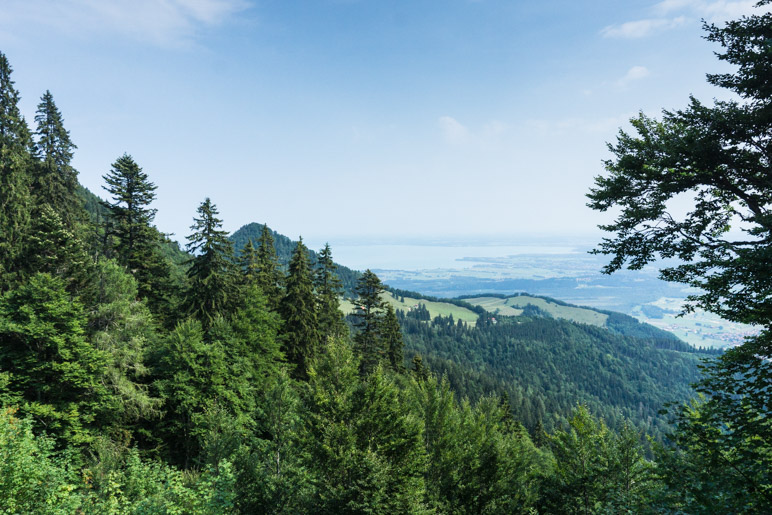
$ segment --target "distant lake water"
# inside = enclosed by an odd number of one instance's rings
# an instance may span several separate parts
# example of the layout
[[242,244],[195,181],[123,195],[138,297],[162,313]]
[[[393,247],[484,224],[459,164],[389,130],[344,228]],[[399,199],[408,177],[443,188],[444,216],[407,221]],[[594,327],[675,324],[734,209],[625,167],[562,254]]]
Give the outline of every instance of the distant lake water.
[[[586,249],[571,245],[531,244],[506,244],[493,242],[484,244],[479,243],[467,244],[457,242],[424,244],[416,243],[355,243],[330,241],[333,257],[336,262],[356,270],[375,269],[410,271],[443,268],[461,269],[470,268],[479,262],[474,259],[506,257],[521,255],[555,255],[584,254]],[[318,250],[324,242],[309,247]]]

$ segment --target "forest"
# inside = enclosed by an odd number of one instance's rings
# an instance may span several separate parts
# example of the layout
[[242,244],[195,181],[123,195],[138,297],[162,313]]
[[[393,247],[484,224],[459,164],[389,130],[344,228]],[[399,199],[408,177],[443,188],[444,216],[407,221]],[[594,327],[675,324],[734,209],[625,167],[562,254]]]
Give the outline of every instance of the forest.
[[[51,93],[44,92],[31,125],[22,117],[10,62],[0,52],[0,511],[9,513],[772,513],[772,441],[770,343],[772,296],[769,268],[772,237],[772,14],[768,13],[705,27],[708,39],[724,48],[718,57],[739,68],[735,73],[708,75],[708,82],[736,93],[739,99],[703,104],[692,97],[687,108],[652,119],[641,114],[610,148],[612,156],[588,195],[590,208],[619,213],[596,252],[611,256],[606,271],[640,268],[659,258],[680,258],[661,277],[695,287],[689,305],[761,327],[760,335],[720,355],[701,354],[616,316],[610,330],[551,318],[535,307],[495,321],[483,311],[474,327],[448,317],[430,317],[424,308],[399,313],[382,299],[388,289],[371,270],[360,273],[337,267],[329,244],[316,253],[256,223],[230,238],[210,197],[203,200],[194,214],[184,250],[154,226],[156,185],[129,153],[117,157],[104,176],[104,201],[83,188],[72,165],[75,145]],[[693,208],[679,221],[665,210],[668,199],[685,194],[694,197]],[[339,307],[343,295],[353,300],[355,311],[346,317]],[[739,219],[746,236],[737,240],[729,227]]]

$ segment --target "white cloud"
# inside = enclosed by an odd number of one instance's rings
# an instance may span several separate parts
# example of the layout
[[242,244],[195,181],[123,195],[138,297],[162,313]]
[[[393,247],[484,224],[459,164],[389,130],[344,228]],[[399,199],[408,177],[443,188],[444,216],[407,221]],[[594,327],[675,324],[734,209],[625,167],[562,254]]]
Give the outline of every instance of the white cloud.
[[619,24],[606,26],[600,32],[603,37],[631,39],[646,37],[658,32],[677,28],[691,22],[696,23],[700,18],[712,23],[720,23],[725,21],[760,12],[755,6],[758,0],[663,0],[652,7],[654,17],[631,21]]
[[630,68],[624,76],[617,80],[617,86],[623,87],[635,81],[640,80],[650,75],[650,71],[646,67],[642,66],[634,66]]
[[438,121],[443,138],[449,143],[458,144],[466,143],[470,138],[470,131],[462,124],[450,116],[441,116]]
[[684,25],[686,21],[686,17],[680,16],[672,19],[664,18],[659,18],[645,19],[627,22],[619,25],[611,25],[606,27],[601,30],[602,37],[613,38],[631,39],[642,38],[659,31],[671,29]]
[[52,29],[81,37],[96,34],[127,37],[149,44],[163,46],[178,46],[190,44],[201,29],[221,24],[249,6],[246,0],[4,0],[3,15],[0,19],[0,30],[7,34],[22,36],[17,31],[32,34],[41,29]]
[[493,120],[486,123],[478,129],[473,131],[452,117],[448,116],[443,116],[438,119],[438,123],[443,139],[450,144],[459,145],[473,144],[474,146],[482,148],[488,148],[501,142],[506,135],[510,127],[508,124],[497,120]]

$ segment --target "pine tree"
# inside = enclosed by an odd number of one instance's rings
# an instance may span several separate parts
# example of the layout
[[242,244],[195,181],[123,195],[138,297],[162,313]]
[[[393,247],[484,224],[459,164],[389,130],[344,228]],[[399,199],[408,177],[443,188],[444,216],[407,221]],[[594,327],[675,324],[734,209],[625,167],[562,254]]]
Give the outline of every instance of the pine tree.
[[404,344],[400,325],[394,310],[391,304],[387,304],[386,309],[386,313],[383,321],[382,334],[387,354],[389,367],[396,372],[403,373],[405,369],[403,351]]
[[308,361],[315,353],[319,344],[319,339],[312,274],[308,258],[308,250],[300,238],[292,256],[289,267],[289,273],[286,280],[286,292],[280,303],[279,310],[284,323],[282,330],[284,351],[288,361],[294,365],[294,376],[300,378],[306,378]]
[[37,125],[35,151],[38,162],[35,168],[33,187],[33,194],[38,205],[45,203],[51,206],[61,218],[67,228],[72,229],[77,221],[83,220],[85,214],[77,194],[78,183],[76,170],[70,165],[76,145],[71,141],[69,132],[64,128],[62,115],[56,105],[50,91],[46,91],[38,106],[35,121]]
[[257,252],[257,284],[266,296],[270,307],[277,311],[282,295],[282,288],[283,278],[276,252],[273,238],[267,224],[263,224]]
[[191,283],[186,300],[188,313],[200,320],[206,330],[214,319],[218,316],[226,317],[237,302],[238,292],[238,270],[233,261],[233,246],[225,231],[221,230],[222,220],[217,218],[218,212],[216,207],[207,196],[197,210],[199,217],[194,219],[194,224],[190,227],[194,231],[188,238],[187,250],[194,254],[188,273]]
[[5,55],[0,52],[0,292],[5,291],[18,279],[18,259],[23,253],[24,239],[30,220],[31,201],[29,188],[32,159],[30,151],[32,143],[29,129],[18,107],[20,97],[11,78],[12,69]]
[[336,272],[337,268],[332,258],[330,246],[326,244],[324,248],[318,253],[317,267],[315,278],[318,312],[318,326],[321,339],[325,341],[331,337],[345,337],[348,331],[343,314],[340,309],[340,298],[342,294],[342,284]]
[[361,358],[360,371],[364,376],[373,371],[385,356],[386,352],[382,335],[382,326],[384,311],[384,303],[381,298],[384,288],[377,275],[367,269],[359,280],[355,292],[358,296],[356,303],[356,309],[353,314],[355,318],[354,326],[359,330],[354,337],[354,344]]

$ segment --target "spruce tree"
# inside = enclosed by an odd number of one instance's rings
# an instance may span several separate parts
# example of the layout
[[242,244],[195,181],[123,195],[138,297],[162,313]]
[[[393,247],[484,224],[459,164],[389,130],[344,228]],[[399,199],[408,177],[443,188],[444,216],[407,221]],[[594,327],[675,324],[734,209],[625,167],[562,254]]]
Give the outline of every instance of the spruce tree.
[[384,303],[381,298],[384,288],[377,275],[368,269],[364,273],[359,280],[355,292],[358,297],[356,301],[356,308],[353,314],[355,318],[354,326],[359,330],[354,337],[354,344],[361,358],[360,371],[364,376],[373,371],[380,361],[385,357],[386,351],[382,334],[382,327],[384,312]]
[[84,333],[86,319],[82,305],[67,294],[62,280],[44,272],[34,275],[23,285],[6,293],[0,300],[0,369],[10,381],[0,391],[0,404],[21,407],[23,413],[34,418],[40,428],[69,445],[80,445],[91,440],[97,427],[108,425],[115,417],[119,409],[118,401],[103,384],[108,362],[106,353],[95,348],[86,340]]
[[308,250],[300,238],[292,256],[289,266],[289,273],[286,280],[286,292],[280,303],[279,310],[284,322],[282,333],[284,350],[285,355],[290,363],[294,365],[294,376],[298,378],[306,378],[308,362],[317,350],[319,341],[312,273],[308,257]]
[[258,255],[257,250],[253,245],[251,239],[247,241],[240,254],[238,260],[243,276],[243,283],[247,286],[256,285],[259,271]]
[[6,56],[0,52],[0,292],[9,288],[18,278],[18,260],[23,253],[24,239],[30,220],[31,202],[29,188],[32,159],[30,151],[32,142],[29,129],[18,107],[20,97],[11,78],[12,69]]
[[140,298],[146,298],[153,313],[168,311],[169,293],[174,288],[170,277],[171,267],[167,259],[161,255],[159,246],[161,237],[157,230],[151,225],[157,211],[148,206],[156,199],[155,193],[156,187],[131,156],[124,154],[113,163],[111,172],[103,177],[107,184],[104,189],[112,195],[112,202],[104,202],[110,213],[105,229],[106,244],[110,245],[111,236],[116,238],[115,247],[117,260],[130,271],[138,281]]
[[206,330],[217,316],[227,317],[236,303],[238,294],[238,270],[233,261],[233,246],[225,231],[221,230],[222,220],[217,218],[218,210],[208,197],[197,209],[198,215],[190,229],[194,231],[188,238],[187,250],[196,256],[190,261],[191,265],[187,274],[191,282],[186,301],[188,313],[201,321]]
[[269,305],[272,309],[277,310],[282,296],[282,288],[283,278],[276,252],[273,238],[267,224],[263,224],[258,246],[257,251],[257,284],[266,296]]
[[83,219],[85,214],[81,206],[81,202],[77,195],[78,182],[76,170],[70,165],[76,145],[71,141],[69,132],[64,128],[62,115],[56,105],[50,91],[46,91],[41,100],[35,117],[37,141],[35,145],[35,151],[38,161],[35,168],[33,187],[35,202],[39,205],[44,203],[50,205],[61,218],[67,228],[72,229],[76,222]]
[[387,304],[386,311],[383,322],[382,333],[388,359],[388,364],[390,368],[396,372],[403,373],[405,369],[403,351],[404,344],[400,325],[394,310],[391,304]]
[[129,154],[124,154],[113,163],[111,171],[103,177],[108,186],[102,186],[114,199],[103,203],[109,210],[113,225],[111,232],[117,239],[118,261],[131,270],[142,265],[143,260],[152,248],[154,241],[154,233],[149,229],[157,210],[148,207],[156,198],[155,191],[157,187],[149,181],[148,176]]
[[346,336],[348,330],[344,320],[344,316],[340,309],[340,298],[343,292],[341,282],[336,272],[337,268],[332,258],[330,246],[326,244],[324,248],[319,252],[315,277],[315,285],[317,297],[318,313],[318,325],[321,339],[325,341],[331,337],[337,337]]

